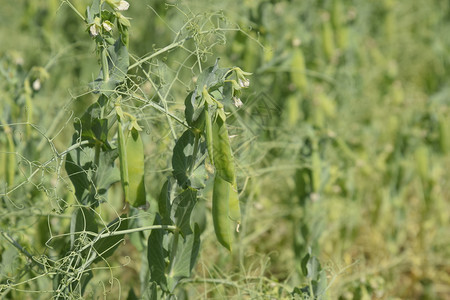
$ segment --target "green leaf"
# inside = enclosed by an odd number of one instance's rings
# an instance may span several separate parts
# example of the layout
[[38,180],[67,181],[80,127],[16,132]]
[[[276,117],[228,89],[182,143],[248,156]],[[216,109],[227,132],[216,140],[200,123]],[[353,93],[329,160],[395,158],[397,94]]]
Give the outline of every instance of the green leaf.
[[98,101],[92,104],[86,111],[81,118],[79,122],[75,122],[74,125],[76,132],[73,137],[73,141],[74,145],[81,137],[81,141],[85,140],[89,141],[94,144],[94,143],[98,142],[102,144],[102,147],[110,148],[107,140],[108,130],[108,119],[101,118],[102,114],[103,106],[107,99],[100,97]]
[[196,203],[197,199],[197,190],[189,188],[185,190],[175,198],[172,204],[170,217],[173,223],[180,229],[181,233],[185,236],[192,233],[190,222],[191,213]]
[[323,270],[321,270],[319,274],[319,277],[317,282],[314,282],[313,286],[314,288],[314,293],[316,296],[318,300],[323,300],[327,299],[326,297],[327,283],[327,279],[326,272]]
[[195,265],[196,259],[198,255],[200,244],[200,230],[198,226],[199,225],[195,225],[193,234],[189,234],[183,239],[181,243],[178,243],[178,248],[176,254],[171,263],[171,268],[168,275],[168,287],[170,292],[173,292],[180,279],[190,277],[191,271]]
[[[87,173],[92,169],[93,164],[91,160],[85,160],[86,154],[82,153],[79,149],[74,152],[75,161],[72,157],[72,153],[67,153],[65,164],[65,169],[68,174],[70,180],[75,188],[75,195],[79,202],[83,204],[88,204],[90,200],[86,198],[89,194],[90,184],[90,180],[91,174]],[[89,148],[87,151],[91,151]]]
[[194,228],[195,225],[198,225],[201,233],[206,229],[207,223],[206,213],[207,211],[206,205],[206,201],[201,199],[198,199],[191,213],[191,221],[190,219],[191,228]]
[[[95,150],[92,148],[77,148],[67,154],[65,165],[65,168],[71,181],[75,188],[75,195],[79,202],[84,205],[98,205],[98,198],[101,197],[105,200],[107,191],[110,185],[120,180],[119,170],[115,166],[114,161],[118,155],[116,150],[101,151],[99,155],[99,166],[96,168],[93,162],[95,157]],[[95,172],[97,183],[94,190],[95,194],[92,194],[91,187],[93,183],[93,179]]]
[[[94,247],[98,255],[98,257],[92,262],[95,263],[101,261],[112,255],[117,248],[124,237],[124,233],[119,235],[115,235],[102,238],[95,243],[94,242]],[[120,231],[128,229],[128,220],[124,214],[118,218],[110,223],[107,228],[99,233],[104,234],[110,232]]]
[[197,88],[194,93],[196,95],[194,96],[201,95],[203,90],[204,86],[206,86],[206,88],[210,93],[214,90],[223,85],[223,83],[226,78],[227,73],[229,72],[230,68],[219,68],[218,63],[220,59],[217,59],[214,66],[212,66],[204,70],[199,76],[197,80]]
[[83,207],[79,207],[81,208],[76,209],[72,215],[70,227],[71,249],[74,249],[75,242],[80,236],[80,234],[87,231],[97,233],[98,231],[97,225],[95,221],[95,216],[89,208]]
[[[167,250],[163,246],[164,238],[167,234],[167,231],[163,230],[153,230],[148,239],[148,249],[147,254],[149,266],[150,276],[150,281],[158,284],[163,290],[167,290],[167,281],[165,273],[166,267],[166,258],[168,254]],[[157,216],[155,220],[155,225],[159,225],[161,224],[159,216]]]
[[[200,230],[197,224],[195,225],[193,233],[189,234],[184,237],[177,233],[171,233],[165,230],[153,230],[148,240],[148,259],[150,274],[150,282],[156,283],[166,292],[172,293],[179,281],[183,278],[189,277],[197,259],[200,245]],[[155,224],[159,224],[158,220]]]
[[141,299],[146,300],[159,300],[163,298],[163,292],[158,286],[155,282],[150,282],[147,287],[143,292],[141,298]]
[[208,177],[204,165],[200,163],[203,158],[206,151],[205,144],[197,139],[198,146],[195,162],[194,157],[196,139],[194,133],[187,129],[178,140],[174,148],[172,157],[173,175],[177,180],[178,184],[184,188],[189,187],[200,189],[205,187],[205,182]]
[[301,266],[302,272],[304,276],[308,276],[308,270],[307,265],[309,261],[310,256],[308,252],[304,257],[301,262]]
[[[195,90],[186,97],[185,102],[186,109],[185,110],[185,115],[187,123],[195,128],[201,129],[203,128],[199,128],[203,125],[203,119],[204,103],[205,99],[203,99],[202,94],[204,87],[210,93],[222,87],[226,78],[230,68],[218,68],[218,60],[217,58],[215,65],[208,68],[203,71],[198,77]],[[226,96],[231,99],[228,90]]]
[[163,220],[163,224],[170,224],[170,196],[171,186],[170,177],[164,184],[161,190],[158,200],[158,207],[159,213]]
[[97,170],[97,182],[96,186],[97,194],[102,195],[106,195],[107,191],[111,185],[119,181],[120,181],[120,173],[118,169],[115,164],[115,161],[118,156],[117,149],[105,151],[100,152],[99,163]]
[[109,96],[113,93],[114,89],[126,79],[129,63],[129,57],[128,50],[125,44],[119,38],[114,45],[108,47],[107,51],[108,53],[108,60],[109,80],[105,82],[103,79],[103,69],[100,73],[98,77],[95,81],[91,83],[91,88],[96,92],[101,92],[104,96]]
[[92,270],[88,270],[90,271],[84,272],[81,276],[80,282],[80,286],[81,292],[80,290],[80,295],[83,295],[87,285],[92,278],[93,278],[93,274]]
[[100,0],[94,0],[91,6],[88,6],[86,10],[86,22],[89,24],[93,23],[94,18],[95,16],[100,14]]
[[136,295],[134,291],[134,288],[132,287],[130,287],[129,292],[127,298],[127,300],[139,300],[139,299]]
[[189,93],[185,100],[185,116],[187,123],[191,126],[200,130],[202,129],[204,116],[203,112],[204,110],[204,106],[203,102],[204,102],[200,95],[194,95],[194,92],[190,92],[192,93]]

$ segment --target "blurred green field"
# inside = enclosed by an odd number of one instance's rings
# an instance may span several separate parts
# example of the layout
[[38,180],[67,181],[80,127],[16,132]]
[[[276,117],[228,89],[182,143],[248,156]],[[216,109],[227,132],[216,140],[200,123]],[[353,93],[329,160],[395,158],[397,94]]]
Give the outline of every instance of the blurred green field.
[[[140,89],[129,88],[129,93],[143,93],[153,102],[160,103],[159,92],[167,93],[167,106],[174,115],[183,116],[184,99],[202,69],[211,66],[219,57],[221,66],[237,66],[250,73],[250,86],[242,95],[243,107],[227,106],[231,111],[229,131],[237,167],[237,176],[243,219],[236,246],[231,255],[216,242],[211,219],[208,214],[199,260],[192,277],[184,280],[177,292],[179,299],[302,299],[294,289],[316,284],[317,277],[305,276],[301,261],[308,252],[317,258],[326,276],[326,295],[315,295],[316,299],[450,299],[450,34],[450,3],[445,1],[395,0],[212,1],[135,1],[125,15],[131,18],[130,45],[131,64],[176,42],[187,33],[191,38],[181,45],[154,57],[144,68],[129,75]],[[61,165],[47,162],[69,147],[74,130],[73,123],[95,99],[89,88],[99,71],[94,45],[82,21],[67,4],[58,0],[4,1],[0,13],[0,287],[0,299],[51,299],[53,272],[36,272],[30,259],[11,242],[11,237],[34,257],[58,257],[68,240],[51,238],[68,231],[72,211],[76,206],[73,189]],[[129,100],[124,105],[137,116],[144,129],[146,184],[148,198],[156,199],[167,176],[171,171],[170,156],[174,145],[167,117],[153,108]],[[142,268],[146,255],[127,238],[110,259],[110,265],[99,265],[86,291],[85,298],[127,299],[131,287],[137,297],[141,295]],[[114,186],[108,196],[109,206],[98,213],[109,217],[121,204],[121,188]],[[209,183],[202,203],[209,213],[211,207]],[[82,13],[91,1],[74,1],[74,6]],[[140,81],[144,71],[149,72],[155,86]],[[175,134],[181,135],[183,128],[175,123]]]

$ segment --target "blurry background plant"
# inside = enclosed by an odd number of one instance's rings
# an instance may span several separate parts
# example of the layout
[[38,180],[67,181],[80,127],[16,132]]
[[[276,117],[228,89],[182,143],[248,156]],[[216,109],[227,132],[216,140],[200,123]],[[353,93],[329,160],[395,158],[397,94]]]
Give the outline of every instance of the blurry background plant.
[[[192,277],[180,283],[176,292],[180,298],[305,298],[308,294],[320,299],[325,289],[329,299],[444,299],[450,292],[449,214],[450,116],[449,64],[450,36],[449,4],[436,0],[428,1],[426,6],[419,0],[348,1],[344,0],[262,1],[200,1],[192,2],[133,1],[125,15],[131,18],[129,45],[132,83],[125,92],[136,97],[120,102],[139,122],[144,131],[146,196],[150,203],[158,198],[163,184],[172,171],[171,156],[175,141],[185,129],[167,115],[156,113],[157,106],[183,117],[185,95],[193,89],[200,73],[220,56],[220,66],[238,66],[253,74],[241,107],[226,104],[228,129],[236,166],[236,175],[243,215],[239,236],[231,254],[218,245],[208,213],[197,266]],[[77,208],[72,186],[64,170],[61,154],[67,149],[74,131],[72,125],[98,97],[89,91],[99,71],[94,46],[85,31],[118,34],[114,22],[92,23],[87,29],[65,1],[26,1],[4,2],[1,13],[0,48],[0,135],[1,259],[0,290],[5,298],[48,298],[53,291],[52,273],[44,259],[62,257],[70,237],[63,242],[55,242],[54,236],[69,233],[72,214]],[[87,284],[85,295],[127,296],[142,294],[147,256],[132,233],[108,260],[109,265],[96,264],[94,279]],[[109,222],[122,207],[121,186],[113,184],[98,217]],[[212,184],[208,183],[195,209],[210,211]],[[90,1],[74,1],[75,8],[82,13]]]

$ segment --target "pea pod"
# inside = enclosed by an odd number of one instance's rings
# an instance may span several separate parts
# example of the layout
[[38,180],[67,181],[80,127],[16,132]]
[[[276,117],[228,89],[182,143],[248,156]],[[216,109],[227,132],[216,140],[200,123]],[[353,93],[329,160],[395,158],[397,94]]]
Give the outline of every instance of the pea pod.
[[15,146],[11,129],[8,125],[4,125],[4,130],[6,134],[7,138],[7,149],[6,162],[4,166],[5,168],[6,177],[6,181],[7,185],[11,187],[14,184],[15,174],[16,163]]
[[144,180],[144,147],[139,132],[134,127],[130,130],[127,130],[126,136],[123,132],[122,127],[122,122],[119,116],[118,129],[118,143],[121,180],[125,197],[125,201],[136,207],[144,205],[146,202]]
[[231,225],[229,217],[229,199],[230,193],[229,182],[216,175],[214,179],[213,199],[212,208],[212,214],[215,233],[218,240],[222,245],[230,251],[232,250],[232,236]]
[[334,36],[330,20],[329,21],[329,16],[325,16],[322,26],[322,41],[323,51],[329,62],[333,59],[335,49],[334,40]]
[[313,147],[313,151],[311,155],[311,162],[312,178],[312,182],[313,192],[318,193],[320,189],[321,181],[321,166],[320,153],[319,153],[317,141],[314,141]]
[[240,224],[241,220],[241,215],[239,201],[239,197],[236,184],[235,182],[232,186],[229,182],[228,184],[229,186],[229,214],[230,219]]
[[129,201],[132,206],[137,207],[146,204],[145,190],[144,179],[144,148],[142,140],[138,130],[132,128],[127,138],[126,145],[126,156],[128,172],[129,186]]
[[217,175],[233,185],[235,181],[234,160],[231,151],[229,140],[228,131],[226,127],[225,120],[219,115],[217,115],[214,122],[212,126],[213,150],[214,163],[216,170]]
[[348,46],[348,28],[343,19],[342,20],[343,13],[344,15],[343,9],[341,3],[343,2],[339,0],[333,0],[332,5],[331,18],[331,22],[333,26],[333,28],[335,32],[337,45],[342,50],[346,50]]
[[241,217],[234,167],[234,161],[231,150],[228,133],[223,115],[217,114],[212,127],[213,160],[216,170],[216,174],[214,183],[213,200],[213,216],[216,235],[220,243],[231,251],[231,245],[232,235],[230,226],[231,220],[240,223]]
[[125,139],[122,126],[122,120],[120,116],[118,116],[118,146],[119,158],[120,172],[121,182],[124,194],[125,200],[127,203],[128,201],[129,189],[129,185],[128,170],[126,156],[126,148]]
[[291,65],[291,79],[294,85],[298,88],[301,93],[306,94],[308,91],[308,80],[306,76],[306,72],[305,59],[303,52],[300,48],[293,49],[293,53]]
[[[26,111],[26,122],[30,124],[33,122],[33,110],[32,93],[31,89],[28,78],[24,84],[25,88],[24,86],[25,94],[24,92]],[[31,127],[29,124],[26,128],[26,134],[27,138],[31,138]]]
[[207,147],[209,157],[211,162],[214,162],[213,141],[212,122],[208,107],[208,104],[205,104],[205,108],[204,112],[205,116],[205,132]]

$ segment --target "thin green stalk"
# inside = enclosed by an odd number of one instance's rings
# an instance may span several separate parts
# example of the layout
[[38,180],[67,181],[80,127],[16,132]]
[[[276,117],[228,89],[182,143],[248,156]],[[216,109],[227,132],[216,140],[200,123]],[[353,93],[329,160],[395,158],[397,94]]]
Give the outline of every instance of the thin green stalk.
[[[156,85],[153,81],[148,73],[144,71],[145,76],[146,74],[147,79],[155,89],[158,96],[161,100],[164,106],[165,111],[168,111],[168,106],[166,101],[167,95],[167,93],[164,97],[156,87]],[[168,114],[166,114],[166,116],[172,136],[176,141],[177,137],[177,136],[171,120]]]
[[86,21],[85,17],[77,10],[69,0],[64,0],[64,4],[65,3],[80,17],[83,21]]
[[[83,233],[94,236],[92,242],[87,245],[86,245],[78,252],[81,252],[90,247],[93,246],[94,243],[103,238],[120,235],[123,235],[138,232],[149,230],[159,229],[168,230],[172,230],[176,232],[178,231],[178,227],[173,225],[151,225],[153,226],[149,226],[143,227],[130,229],[110,232],[109,233],[95,234],[97,233],[87,231],[83,232]],[[57,237],[65,236],[71,234],[61,234],[63,235],[58,235]]]
[[184,126],[185,128],[190,129],[191,127],[179,118],[157,104],[151,101],[148,101],[136,95],[133,95],[133,97],[137,99],[146,103],[145,105],[140,108],[143,109],[148,106],[150,106],[167,115],[171,118],[178,122],[180,124]]
[[69,152],[81,146],[89,144],[89,141],[85,140],[71,146],[64,151],[60,153],[57,153],[54,157],[43,164],[32,173],[28,176],[27,180],[23,181],[10,190],[5,193],[4,195],[10,194],[22,186],[31,181],[32,178],[40,171],[58,158],[62,158]]
[[144,58],[138,61],[132,65],[128,67],[128,70],[130,70],[138,66],[151,59],[172,49],[180,46],[184,44],[184,42],[191,38],[192,37],[187,37],[177,42],[167,46]]
[[7,241],[20,251],[22,253],[26,256],[34,263],[39,266],[39,268],[43,269],[43,270],[45,269],[43,265],[38,261],[25,249],[17,242],[7,233],[5,232],[1,232],[1,233]]

